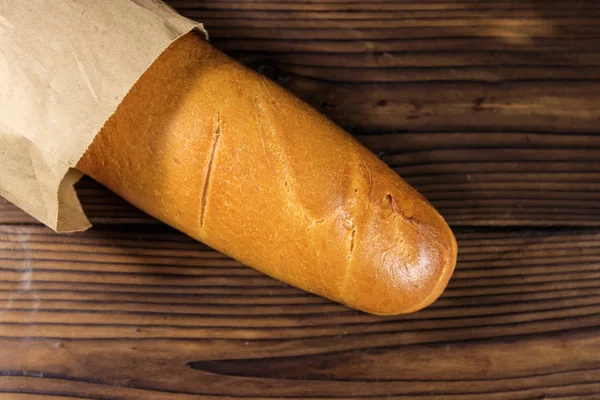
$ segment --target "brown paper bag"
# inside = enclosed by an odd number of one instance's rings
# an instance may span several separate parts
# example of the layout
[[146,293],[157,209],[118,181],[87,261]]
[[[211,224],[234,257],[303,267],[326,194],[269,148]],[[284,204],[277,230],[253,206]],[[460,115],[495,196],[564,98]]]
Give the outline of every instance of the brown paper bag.
[[95,136],[140,76],[173,40],[195,28],[205,34],[202,25],[179,15],[159,0],[0,0],[0,195],[4,197],[43,223],[59,232],[84,230],[90,226],[72,187],[82,174],[73,169]]

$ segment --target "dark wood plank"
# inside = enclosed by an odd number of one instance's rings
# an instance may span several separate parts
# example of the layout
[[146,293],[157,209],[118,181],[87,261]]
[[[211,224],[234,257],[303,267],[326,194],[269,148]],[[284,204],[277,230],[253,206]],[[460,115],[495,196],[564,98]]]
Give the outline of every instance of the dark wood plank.
[[[300,2],[239,0],[206,2],[172,0],[171,4],[183,14],[204,22],[209,30],[214,44],[243,62],[266,73],[348,129],[358,133],[406,130],[435,132],[446,131],[597,132],[600,115],[596,110],[600,91],[600,43],[599,39],[600,7],[596,1],[494,1],[426,2],[392,1],[385,2],[355,1]],[[414,103],[421,105],[418,113],[414,112]]]
[[10,400],[69,400],[80,399],[80,397],[64,396],[55,396],[49,395],[37,394],[13,393],[15,392],[9,393],[0,393],[0,400],[5,400],[3,399]]
[[163,226],[95,229],[82,234],[58,235],[43,227],[2,225],[0,229],[0,393],[11,399],[39,398],[42,394],[59,398],[134,399],[244,398],[445,398],[526,399],[547,397],[594,396],[600,392],[600,230],[459,231],[460,258],[454,278],[441,299],[428,309],[406,316],[375,318],[281,284]]

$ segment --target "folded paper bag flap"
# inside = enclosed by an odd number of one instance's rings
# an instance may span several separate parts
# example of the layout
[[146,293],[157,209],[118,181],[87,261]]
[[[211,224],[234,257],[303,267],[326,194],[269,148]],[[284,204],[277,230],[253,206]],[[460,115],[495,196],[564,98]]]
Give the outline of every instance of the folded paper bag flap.
[[180,15],[158,0],[61,0],[0,0],[0,194],[38,220],[57,231],[85,230],[89,225],[72,186],[82,174],[72,169],[105,123],[137,80],[171,42],[194,28],[205,34],[202,25]]
[[79,171],[70,168],[66,165],[55,161],[54,156],[42,152],[27,138],[21,135],[12,133],[0,123],[0,195],[19,206],[30,215],[59,231],[66,232],[85,229],[90,226],[89,222],[83,212],[73,187],[82,175]]

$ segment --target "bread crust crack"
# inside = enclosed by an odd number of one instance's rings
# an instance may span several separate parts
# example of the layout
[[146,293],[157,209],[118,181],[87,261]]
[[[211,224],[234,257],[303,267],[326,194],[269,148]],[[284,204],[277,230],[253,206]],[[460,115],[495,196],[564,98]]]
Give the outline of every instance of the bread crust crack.
[[212,178],[216,156],[220,139],[222,134],[222,121],[219,113],[216,114],[214,121],[211,142],[210,153],[206,173],[204,179],[202,195],[200,207],[200,229],[203,230],[206,215],[206,211],[209,193],[211,188]]

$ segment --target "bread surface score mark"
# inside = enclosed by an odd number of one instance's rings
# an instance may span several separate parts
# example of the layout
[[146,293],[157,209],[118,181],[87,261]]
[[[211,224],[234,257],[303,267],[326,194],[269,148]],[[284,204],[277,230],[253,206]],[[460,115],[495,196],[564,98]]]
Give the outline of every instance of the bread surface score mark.
[[[257,129],[261,136],[261,147],[266,159],[269,160],[267,164],[276,178],[277,185],[287,206],[285,211],[290,214],[290,219],[297,226],[303,226],[307,235],[307,242],[320,243],[320,235],[327,235],[322,225],[335,218],[334,214],[324,216],[315,214],[309,205],[304,202],[298,194],[298,178],[295,170],[290,164],[290,159],[296,155],[290,155],[282,141],[285,141],[284,132],[279,132],[277,109],[278,111],[277,94],[270,92],[274,89],[263,78],[259,82],[257,89],[252,98],[253,113]],[[286,270],[292,269],[297,271],[298,267],[304,264],[290,265],[290,261],[294,262],[285,251],[277,250],[280,257],[280,262],[274,269],[277,275],[290,275]],[[321,254],[323,244],[319,244],[313,250],[314,264],[314,275],[320,275],[323,279],[323,287],[331,288],[332,284],[325,278],[327,274],[320,268]],[[296,285],[303,286],[303,282],[297,281]]]
[[262,135],[261,140],[263,147],[263,151],[268,162],[269,167],[272,167],[265,144],[264,138],[266,137],[269,144],[268,148],[275,154],[281,171],[274,170],[274,174],[280,172],[283,176],[282,182],[288,204],[299,206],[294,208],[302,213],[305,220],[313,225],[324,221],[318,220],[311,215],[301,202],[297,201],[293,188],[293,178],[290,173],[283,149],[279,144],[277,140],[277,134],[270,119],[268,111],[263,104],[262,100],[262,96],[266,91],[267,97],[269,89],[264,77],[259,80],[259,89],[253,100],[253,104],[255,112],[255,116],[259,130]]
[[355,246],[357,228],[354,224],[353,219],[351,222],[351,228],[349,238],[349,249],[347,257],[348,262],[346,263],[345,274],[341,286],[340,284],[340,289],[339,293],[342,298],[347,286],[349,280],[351,275],[352,265],[352,257]]
[[[359,157],[357,161],[350,163],[350,168],[346,167],[347,172],[343,175],[351,177],[349,184],[341,183],[347,188],[345,191],[345,199],[341,210],[345,228],[349,231],[348,238],[348,250],[345,274],[339,289],[339,296],[343,298],[352,275],[353,265],[353,256],[356,245],[359,226],[365,214],[372,191],[373,185],[372,174],[370,169],[363,159]],[[359,213],[360,199],[364,200],[362,212]],[[358,187],[365,187],[366,183],[366,189],[363,194]]]
[[200,229],[202,230],[204,226],[208,197],[212,182],[212,174],[216,160],[216,155],[219,143],[222,133],[222,122],[219,111],[214,119],[211,142],[210,152],[204,179],[200,210]]
[[[261,134],[261,143],[268,165],[272,168],[265,143],[265,135],[269,143],[269,150],[276,146],[276,136],[271,122],[268,116],[268,112],[264,108],[259,94],[256,94],[253,99],[253,104],[255,112],[255,118],[259,131]],[[278,163],[280,167],[280,171],[274,170],[275,175],[276,173],[281,172],[283,176],[282,182],[288,204],[294,203],[289,181],[290,177],[286,162],[280,151],[273,151],[277,158]],[[308,217],[305,212],[305,219],[312,221]],[[261,81],[260,89],[263,89],[263,85]]]

